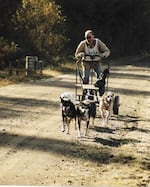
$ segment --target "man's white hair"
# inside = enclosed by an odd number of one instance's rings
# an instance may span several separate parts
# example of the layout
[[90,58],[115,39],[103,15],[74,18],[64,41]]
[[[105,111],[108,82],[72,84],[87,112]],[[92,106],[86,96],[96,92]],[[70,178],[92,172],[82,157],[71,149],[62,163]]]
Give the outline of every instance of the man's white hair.
[[88,30],[86,31],[85,32],[85,39],[87,37],[89,33],[92,33],[93,35],[93,31],[92,30]]

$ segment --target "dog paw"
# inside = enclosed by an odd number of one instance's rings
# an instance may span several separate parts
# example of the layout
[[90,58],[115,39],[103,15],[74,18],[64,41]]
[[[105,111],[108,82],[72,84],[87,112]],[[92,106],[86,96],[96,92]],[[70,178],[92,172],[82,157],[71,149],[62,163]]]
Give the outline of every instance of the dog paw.
[[102,122],[103,127],[104,126],[108,125],[108,123],[106,122]]
[[105,125],[108,125],[108,121],[105,121]]
[[77,135],[77,138],[81,138],[81,135]]
[[96,126],[90,125],[89,124],[89,129],[94,129],[95,127]]
[[86,137],[89,135],[86,133],[85,132],[83,136]]
[[65,129],[62,129],[61,132],[65,132]]

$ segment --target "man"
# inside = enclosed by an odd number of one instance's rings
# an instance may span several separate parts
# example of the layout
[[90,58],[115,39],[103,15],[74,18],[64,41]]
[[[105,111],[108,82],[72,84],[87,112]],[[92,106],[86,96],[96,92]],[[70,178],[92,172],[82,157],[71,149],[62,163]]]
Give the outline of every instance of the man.
[[81,41],[78,46],[76,50],[75,55],[76,58],[81,60],[82,61],[83,73],[83,82],[84,84],[88,84],[89,83],[89,79],[90,73],[91,68],[93,68],[97,75],[97,79],[101,79],[102,70],[101,68],[101,64],[102,58],[106,58],[110,55],[110,51],[108,48],[100,39],[97,38],[96,39],[92,30],[87,30],[85,33],[85,40]]

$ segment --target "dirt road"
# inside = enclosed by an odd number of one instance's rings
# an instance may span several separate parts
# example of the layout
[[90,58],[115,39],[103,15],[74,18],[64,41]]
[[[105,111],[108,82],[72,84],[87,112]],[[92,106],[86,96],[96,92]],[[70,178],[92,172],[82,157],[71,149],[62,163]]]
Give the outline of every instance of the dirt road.
[[70,74],[66,74],[45,80],[32,81],[0,88],[0,185],[37,185],[60,186],[120,186],[131,186],[129,187],[141,186],[150,187],[150,97],[150,73],[148,68],[128,65],[122,66],[112,66],[109,82],[109,90],[120,96],[121,102],[119,116],[112,116],[108,126],[102,126],[99,114],[96,120],[94,129],[89,129],[89,137],[78,139],[77,134],[72,124],[70,135],[61,132],[61,117],[59,107],[59,97],[62,92],[67,91],[74,92],[74,75]]

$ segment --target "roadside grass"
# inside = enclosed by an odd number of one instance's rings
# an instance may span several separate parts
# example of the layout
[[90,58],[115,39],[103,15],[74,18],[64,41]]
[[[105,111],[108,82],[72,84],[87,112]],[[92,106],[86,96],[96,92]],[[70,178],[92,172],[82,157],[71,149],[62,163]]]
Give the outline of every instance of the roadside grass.
[[[9,84],[15,84],[20,82],[24,82],[32,79],[36,80],[37,79],[41,79],[48,78],[60,75],[66,73],[74,73],[76,68],[75,61],[75,60],[71,58],[72,59],[67,60],[67,62],[60,63],[55,66],[51,67],[44,67],[41,76],[39,72],[36,74],[29,77],[25,76],[25,72],[19,72],[19,75],[15,75],[15,73],[11,76],[8,75],[8,71],[1,71],[0,69],[0,87],[5,86]],[[114,59],[112,60],[108,59],[110,65],[115,65],[113,66],[120,65],[133,65],[141,68],[142,67],[149,67],[149,63],[150,55],[149,54],[147,55],[137,56],[122,58],[123,57],[117,58],[115,61]],[[107,60],[105,60],[103,64],[103,68],[105,65],[107,68]]]
[[71,63],[60,64],[55,67],[47,67],[43,68],[42,75],[37,70],[37,73],[31,76],[26,77],[25,72],[19,72],[18,76],[17,74],[16,76],[15,72],[10,76],[8,75],[8,71],[0,71],[0,87],[6,86],[10,84],[16,84],[21,82],[25,82],[30,80],[43,79],[49,78],[60,75],[66,73],[71,73],[75,72],[75,64]]
[[73,62],[69,62],[67,63],[59,64],[58,66],[54,67],[48,67],[43,69],[43,75],[48,76],[55,76],[60,75],[66,73],[71,73],[75,72],[75,63]]

